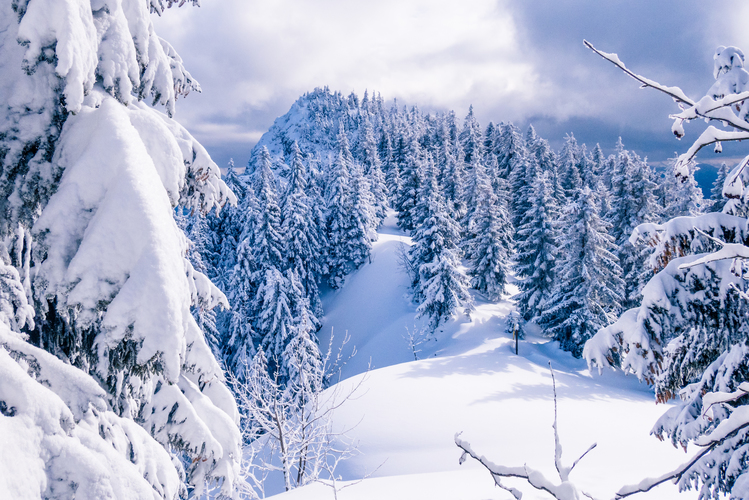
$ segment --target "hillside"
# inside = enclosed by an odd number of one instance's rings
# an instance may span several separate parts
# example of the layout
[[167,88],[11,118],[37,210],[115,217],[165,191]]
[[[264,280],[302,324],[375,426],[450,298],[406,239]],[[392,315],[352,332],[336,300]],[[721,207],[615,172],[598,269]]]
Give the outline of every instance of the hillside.
[[[461,318],[445,324],[436,341],[429,342],[415,362],[402,334],[414,324],[415,306],[407,301],[407,278],[398,266],[397,247],[409,239],[395,228],[392,215],[386,220],[373,250],[372,261],[355,273],[341,290],[324,292],[325,314],[323,331],[348,332],[358,354],[345,366],[343,387],[352,387],[364,376],[362,390],[336,413],[335,422],[342,428],[354,427],[347,435],[359,441],[360,455],[342,465],[338,471],[346,481],[338,483],[338,499],[465,499],[510,498],[510,494],[494,487],[490,475],[473,461],[458,465],[459,452],[453,442],[454,433],[462,430],[475,449],[497,463],[512,465],[528,464],[555,478],[553,462],[553,402],[549,360],[554,368],[557,382],[560,434],[566,463],[572,463],[593,441],[599,444],[580,464],[571,477],[596,498],[611,498],[618,487],[670,470],[690,456],[648,435],[651,426],[669,406],[655,405],[652,391],[632,377],[612,372],[591,374],[584,362],[560,350],[557,344],[530,332],[521,342],[519,356],[515,356],[511,339],[505,333],[505,320],[513,305],[510,301],[490,304],[477,298],[477,308],[471,319]],[[273,497],[282,500],[334,498],[332,489],[319,483]],[[674,485],[666,484],[638,498],[663,499],[692,499],[696,493],[679,494]],[[506,482],[520,487],[526,499],[550,498],[524,484]],[[362,375],[370,358],[374,369]],[[361,482],[354,481],[368,474],[372,476]]]

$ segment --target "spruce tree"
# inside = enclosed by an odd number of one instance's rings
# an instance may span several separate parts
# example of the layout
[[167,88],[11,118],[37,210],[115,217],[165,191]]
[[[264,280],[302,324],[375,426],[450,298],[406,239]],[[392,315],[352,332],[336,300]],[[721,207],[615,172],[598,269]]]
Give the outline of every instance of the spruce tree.
[[554,224],[558,216],[558,207],[552,191],[549,172],[537,172],[530,201],[531,205],[524,215],[516,233],[515,273],[520,279],[518,285],[520,292],[517,298],[518,308],[525,319],[530,320],[537,317],[550,305],[549,300],[555,281],[555,267],[557,256],[557,229]]
[[348,246],[351,227],[351,195],[350,174],[352,159],[348,147],[348,141],[341,123],[338,135],[337,154],[327,173],[325,200],[326,204],[325,222],[327,240],[326,263],[326,272],[329,276],[328,283],[332,288],[337,288],[343,285],[345,277],[349,270],[348,257]]
[[580,167],[584,157],[583,153],[573,134],[568,134],[565,139],[565,143],[559,155],[557,168],[560,179],[560,183],[567,199],[574,199],[577,192],[582,186],[582,179]]
[[397,212],[398,222],[398,226],[402,229],[408,231],[414,230],[416,226],[414,219],[419,194],[422,188],[423,181],[420,177],[426,160],[425,153],[420,145],[416,136],[412,135],[409,142],[408,152],[402,166],[401,175],[402,185],[397,199],[395,208]]
[[513,124],[509,123],[501,127],[499,140],[495,141],[495,152],[497,159],[498,175],[505,179],[510,179],[516,166],[521,164],[527,153],[523,138],[519,131]]
[[[470,165],[472,161],[483,161],[483,139],[480,125],[474,114],[473,107],[471,104],[468,114],[465,118],[463,127],[460,133],[460,142],[465,154],[464,161],[466,165]],[[479,157],[474,159],[474,155]]]
[[[468,275],[471,276],[471,287],[483,293],[489,300],[498,301],[504,293],[509,275],[509,266],[513,241],[513,230],[506,205],[506,201],[496,196],[492,188],[485,182],[479,189],[478,207],[476,211],[471,237],[468,244],[471,263]],[[501,183],[505,183],[504,179],[499,178]]]
[[[173,118],[177,96],[200,88],[170,44],[157,35],[149,13],[161,13],[175,2],[74,2],[5,2],[0,3],[0,62],[4,90],[0,94],[0,277],[3,355],[0,361],[0,386],[7,386],[9,369],[37,389],[2,404],[18,412],[13,422],[35,439],[40,453],[25,477],[39,476],[44,484],[36,495],[62,498],[125,495],[166,498],[203,494],[210,483],[220,486],[220,495],[231,496],[238,479],[240,439],[234,420],[237,408],[224,382],[222,372],[189,308],[227,302],[223,294],[188,260],[186,238],[174,220],[175,213],[209,214],[236,200],[204,148]],[[127,491],[115,491],[118,485],[128,484]],[[27,296],[28,302],[20,302],[18,292]],[[11,334],[7,327],[27,330]],[[44,392],[46,401],[34,399]]]
[[725,162],[724,161],[719,169],[717,177],[713,184],[710,195],[710,200],[712,204],[710,208],[710,212],[721,212],[726,204],[727,199],[723,195],[723,187],[730,171]]
[[610,232],[617,247],[615,251],[621,267],[624,284],[621,306],[626,309],[639,305],[641,289],[649,279],[647,269],[648,248],[643,245],[636,245],[630,242],[630,237],[638,225],[647,222],[657,222],[659,215],[659,209],[655,195],[656,185],[651,179],[652,175],[650,167],[637,156],[621,148],[617,154],[611,178],[610,209],[607,220],[612,226]]
[[599,203],[594,192],[587,186],[580,192],[576,201],[568,203],[558,225],[565,230],[560,233],[559,258],[555,267],[556,283],[552,293],[538,321],[549,336],[560,342],[561,347],[577,356],[582,354],[584,343],[600,329],[612,323],[620,312],[623,283],[617,257],[611,252],[615,249],[614,240],[608,233],[610,225],[599,217]]
[[365,117],[363,124],[363,130],[359,132],[362,136],[360,140],[360,156],[359,160],[363,168],[363,172],[369,185],[370,190],[372,197],[372,207],[374,211],[374,223],[376,228],[384,219],[388,204],[387,187],[375,138],[373,126],[369,118]]
[[[318,285],[322,269],[321,257],[324,247],[323,243],[320,239],[322,230],[317,226],[320,218],[313,213],[313,206],[314,200],[307,194],[308,184],[308,173],[298,146],[295,141],[292,146],[291,170],[289,182],[281,209],[283,220],[281,230],[285,240],[284,254],[286,261],[286,267],[292,269],[302,286],[304,295],[308,298],[313,311],[319,310],[320,304]],[[310,326],[316,328],[318,324],[314,323]]]
[[468,280],[460,265],[460,252],[457,245],[460,236],[459,227],[448,213],[438,186],[433,166],[430,161],[424,169],[425,173],[424,183],[419,194],[419,211],[422,215],[421,222],[413,234],[413,245],[408,253],[411,266],[415,271],[413,277],[413,291],[414,299],[419,305],[417,309],[419,316],[429,317],[429,327],[434,330],[442,323],[455,315],[462,306],[467,311],[472,308],[471,297],[467,290]]

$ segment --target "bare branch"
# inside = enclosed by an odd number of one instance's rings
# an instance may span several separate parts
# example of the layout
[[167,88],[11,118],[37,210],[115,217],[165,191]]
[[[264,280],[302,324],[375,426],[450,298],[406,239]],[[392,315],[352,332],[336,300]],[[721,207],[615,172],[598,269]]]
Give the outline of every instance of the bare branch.
[[597,443],[593,443],[577,460],[575,460],[569,470],[571,472],[578,463],[591,451],[595,448],[597,447]]
[[526,464],[521,467],[509,467],[496,464],[486,458],[475,453],[470,444],[460,438],[461,433],[457,433],[454,438],[456,445],[463,450],[459,463],[463,463],[469,455],[489,471],[496,485],[512,493],[518,499],[522,498],[522,493],[514,488],[505,487],[501,482],[502,477],[512,477],[525,479],[534,488],[547,492],[556,499],[561,500],[570,498],[570,492],[575,492],[575,498],[582,494],[594,500],[592,496],[586,493],[582,493],[574,484],[569,481],[569,474],[578,462],[597,445],[595,443],[573,463],[572,467],[568,468],[564,467],[561,460],[562,450],[558,434],[557,419],[557,409],[556,386],[554,373],[550,362],[549,364],[552,380],[554,399],[554,422],[553,426],[555,438],[555,465],[561,481],[558,485],[551,482],[539,471],[531,469]]

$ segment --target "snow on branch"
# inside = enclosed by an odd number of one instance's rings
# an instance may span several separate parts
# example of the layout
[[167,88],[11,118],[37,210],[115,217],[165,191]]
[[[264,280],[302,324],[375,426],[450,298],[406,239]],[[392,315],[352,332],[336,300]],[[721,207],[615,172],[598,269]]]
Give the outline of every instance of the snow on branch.
[[714,212],[694,217],[677,217],[663,224],[649,223],[641,224],[634,229],[629,241],[634,245],[641,241],[645,241],[655,248],[650,258],[650,266],[657,270],[663,269],[672,259],[684,256],[694,251],[695,240],[699,238],[706,238],[711,242],[721,241],[725,244],[735,243],[742,245],[749,242],[749,223],[746,218],[723,213]]
[[[635,80],[641,83],[641,88],[652,88],[664,93],[670,97],[682,108],[682,112],[670,116],[675,121],[671,129],[678,139],[684,136],[683,122],[698,118],[709,120],[716,120],[725,126],[733,127],[733,131],[721,130],[711,126],[707,128],[693,144],[688,151],[680,156],[676,165],[677,176],[687,178],[689,174],[688,169],[688,164],[702,148],[710,144],[716,144],[716,152],[720,152],[720,142],[725,141],[739,141],[749,138],[749,123],[732,111],[733,106],[741,111],[743,103],[749,96],[749,91],[739,92],[735,94],[722,95],[707,95],[696,102],[688,97],[679,87],[671,86],[666,86],[629,70],[616,54],[608,53],[598,50],[589,41],[583,40],[584,45],[591,50],[613,64]],[[719,74],[716,78],[721,82]]]
[[603,52],[597,49],[587,40],[583,40],[584,45],[591,50],[616,66],[628,75],[642,84],[642,88],[653,88],[662,92],[673,98],[675,102],[692,106],[696,104],[678,87],[669,87],[637,74],[628,69],[625,65],[619,58],[617,54]]
[[525,464],[521,467],[511,467],[497,464],[474,451],[470,443],[460,438],[461,433],[456,433],[454,438],[456,445],[463,450],[459,463],[464,463],[468,456],[477,461],[489,471],[497,486],[508,491],[518,500],[522,499],[522,492],[516,489],[502,484],[501,478],[506,477],[522,478],[535,488],[548,493],[558,500],[578,500],[583,496],[594,499],[591,495],[580,490],[569,480],[569,475],[580,460],[596,447],[597,443],[592,444],[570,467],[564,466],[561,459],[562,455],[562,447],[559,439],[557,419],[557,400],[555,379],[553,370],[549,361],[549,366],[551,374],[554,399],[554,421],[553,425],[555,444],[555,451],[554,460],[556,469],[560,479],[560,483],[556,484],[544,476],[542,472],[532,469]]
[[[540,472],[525,465],[512,467],[498,464],[477,453],[469,442],[460,438],[461,433],[457,433],[454,438],[456,445],[463,451],[458,463],[462,464],[470,456],[489,471],[496,485],[512,494],[516,500],[520,500],[523,495],[521,491],[502,483],[502,478],[523,478],[534,488],[546,492],[558,500],[579,500],[583,496],[595,500],[593,496],[581,490],[569,480],[569,475],[580,460],[596,447],[595,442],[569,467],[565,467],[561,462],[562,449],[559,439],[557,423],[557,403],[555,377],[550,363],[555,408],[553,425],[555,442],[555,466],[560,478],[560,484],[553,483]],[[710,433],[695,441],[698,446],[703,448],[689,460],[673,470],[653,478],[646,478],[636,484],[623,486],[614,495],[614,500],[619,500],[640,493],[644,493],[663,483],[670,482],[683,486],[682,482],[694,476],[696,467],[709,454],[742,429],[749,427],[749,407],[741,406],[733,410],[729,418],[725,419]],[[749,393],[749,383],[743,382],[733,393],[711,392],[703,395],[702,414],[703,418],[713,406],[734,401]]]

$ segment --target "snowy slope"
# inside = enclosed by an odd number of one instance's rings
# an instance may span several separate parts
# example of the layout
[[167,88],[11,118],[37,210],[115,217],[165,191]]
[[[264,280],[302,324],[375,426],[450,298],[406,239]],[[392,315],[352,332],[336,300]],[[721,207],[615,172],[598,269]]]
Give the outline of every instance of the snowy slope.
[[[372,477],[357,483],[338,482],[338,487],[351,485],[338,493],[339,500],[388,499],[511,499],[510,494],[493,486],[492,478],[474,462],[458,465],[459,451],[453,442],[453,435],[460,430],[476,451],[501,464],[519,466],[525,463],[556,479],[553,462],[553,404],[549,360],[553,364],[557,380],[560,438],[565,451],[563,461],[569,465],[594,441],[599,445],[581,462],[570,477],[584,490],[598,498],[611,498],[618,487],[669,471],[692,456],[648,435],[652,424],[669,407],[655,404],[650,388],[618,373],[590,374],[582,360],[577,360],[546,339],[531,333],[520,344],[520,356],[515,356],[512,342],[505,333],[505,318],[512,307],[511,303],[488,304],[477,297],[477,308],[471,319],[459,318],[446,325],[415,362],[402,334],[414,325],[415,306],[407,299],[408,279],[398,265],[397,246],[409,240],[395,228],[393,218],[388,219],[375,246],[372,261],[349,278],[344,288],[324,295],[325,315],[323,332],[335,329],[337,341],[347,329],[358,352],[344,369],[344,385],[351,386],[366,376],[359,398],[347,402],[336,414],[336,425],[355,428],[348,433],[359,441],[361,454],[338,468],[344,480],[354,480],[372,473]],[[331,487],[318,483],[277,496],[281,500],[334,498]],[[667,484],[637,498],[653,499],[696,498],[695,492],[679,494],[675,486]],[[523,490],[525,499],[550,498],[521,482],[505,481]],[[368,375],[354,375],[365,369],[370,357],[374,368]]]

